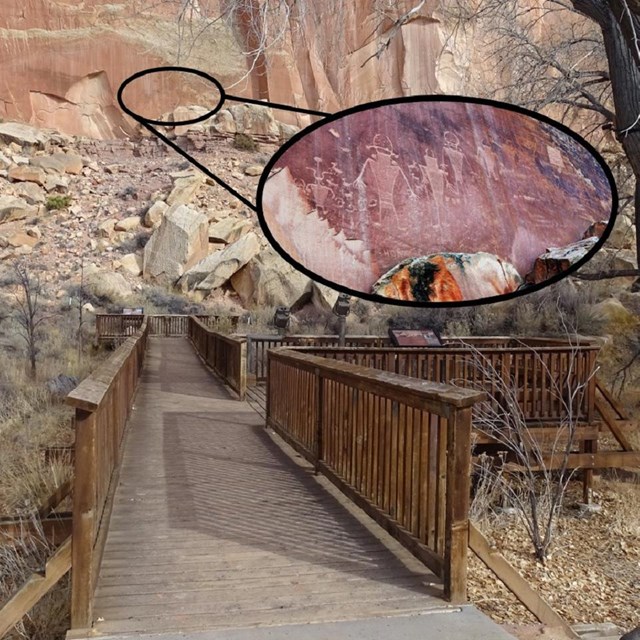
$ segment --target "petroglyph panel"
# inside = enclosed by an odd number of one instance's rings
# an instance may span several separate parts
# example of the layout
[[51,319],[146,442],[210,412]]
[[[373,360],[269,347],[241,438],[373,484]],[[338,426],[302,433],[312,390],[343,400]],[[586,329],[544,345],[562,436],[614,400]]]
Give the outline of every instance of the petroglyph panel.
[[535,259],[550,247],[565,246],[580,240],[591,223],[611,218],[613,192],[607,175],[593,153],[570,135],[546,122],[512,110],[489,104],[441,100],[435,101],[400,102],[348,113],[310,131],[278,154],[263,184],[260,204],[264,223],[281,249],[296,262],[325,279],[356,291],[367,293],[381,276],[403,260],[438,253],[467,253],[486,252],[514,265],[522,278],[532,269]]

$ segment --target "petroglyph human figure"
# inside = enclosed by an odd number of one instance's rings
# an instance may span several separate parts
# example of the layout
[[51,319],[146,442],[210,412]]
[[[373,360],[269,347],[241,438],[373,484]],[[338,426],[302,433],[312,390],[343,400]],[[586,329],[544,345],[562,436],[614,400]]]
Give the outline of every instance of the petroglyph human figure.
[[444,131],[444,144],[443,151],[445,155],[449,160],[453,171],[453,177],[452,186],[456,194],[460,194],[460,187],[463,179],[462,170],[464,159],[464,154],[460,150],[460,142],[458,137],[455,133],[448,131]]
[[477,156],[481,166],[485,169],[487,176],[497,181],[500,178],[499,165],[496,154],[488,143],[486,139],[483,139],[480,146],[477,151]]
[[446,171],[440,167],[438,160],[433,154],[432,150],[429,148],[425,151],[424,158],[424,165],[419,165],[420,170],[429,183],[433,193],[434,199],[437,205],[444,205],[445,177]]
[[380,221],[385,223],[390,216],[394,224],[400,224],[401,220],[396,209],[393,199],[396,182],[400,177],[406,184],[406,188],[410,190],[408,181],[401,168],[396,161],[398,157],[393,151],[391,141],[385,135],[375,134],[373,144],[366,147],[373,153],[364,163],[361,172],[354,183],[366,184],[365,177],[367,172],[373,177],[376,187]]

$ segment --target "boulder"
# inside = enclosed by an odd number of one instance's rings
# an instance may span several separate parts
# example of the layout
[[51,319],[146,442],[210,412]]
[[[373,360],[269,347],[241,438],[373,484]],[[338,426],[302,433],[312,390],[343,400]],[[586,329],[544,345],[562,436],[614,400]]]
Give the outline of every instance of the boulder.
[[247,104],[231,105],[228,110],[233,117],[237,132],[279,137],[280,133],[279,123],[275,119],[273,115],[272,109],[262,106]]
[[101,222],[98,226],[97,233],[98,237],[103,238],[109,239],[113,236],[115,228],[116,221],[112,219],[108,219]]
[[120,269],[131,275],[136,276],[141,275],[142,271],[143,261],[142,257],[134,253],[130,253],[123,256],[120,260]]
[[623,330],[640,324],[640,317],[624,306],[622,302],[615,298],[609,298],[593,306],[593,310],[596,316],[602,319],[605,324],[607,333],[611,333]]
[[170,208],[166,213],[161,224],[154,232],[144,249],[143,272],[145,278],[163,280],[173,283],[186,271],[205,257],[208,251],[208,239],[207,234],[208,222],[205,216],[185,205],[177,205]]
[[211,125],[211,129],[220,133],[228,133],[235,134],[237,130],[236,124],[233,116],[228,110],[224,109],[217,113],[212,120]]
[[231,284],[243,303],[247,307],[262,307],[291,306],[303,296],[309,282],[309,278],[297,270],[279,256],[273,249],[269,248],[261,252],[231,277]]
[[91,271],[88,275],[85,268],[85,286],[90,293],[100,298],[105,298],[111,301],[116,302],[131,295],[132,290],[129,284],[121,274],[105,270]]
[[74,376],[69,376],[64,374],[60,374],[57,376],[47,381],[46,386],[50,394],[60,399],[65,397],[74,389],[78,386],[79,382],[78,378]]
[[311,305],[314,309],[320,313],[325,313],[331,311],[338,297],[338,292],[331,288],[308,279],[307,284],[303,293],[291,306],[292,312],[297,312],[306,306]]
[[14,143],[20,146],[29,146],[40,149],[44,149],[50,138],[47,134],[36,128],[25,124],[12,122],[0,123],[0,141],[6,144]]
[[34,216],[37,212],[37,208],[28,204],[24,199],[17,197],[0,195],[0,223],[4,223],[23,219],[29,216]]
[[44,189],[34,182],[21,182],[14,185],[13,189],[16,195],[25,199],[30,204],[45,204],[46,196]]
[[535,260],[532,271],[526,275],[525,280],[527,284],[536,284],[544,281],[553,276],[565,271],[585,256],[595,245],[599,239],[597,235],[587,237],[587,238],[563,247],[557,248],[550,248]]
[[42,186],[45,184],[46,175],[44,170],[39,167],[37,167],[30,165],[18,165],[9,169],[8,176],[11,181],[20,182],[32,182]]
[[632,249],[635,247],[636,239],[636,230],[635,226],[630,219],[623,215],[620,215],[616,220],[614,227],[605,244],[606,247],[609,247],[621,249]]
[[261,165],[250,165],[244,168],[244,174],[248,176],[258,176],[262,175],[265,167]]
[[154,229],[161,225],[162,219],[169,207],[164,201],[158,200],[152,204],[145,214],[143,222],[144,226]]
[[256,234],[251,231],[236,242],[219,251],[212,253],[185,272],[179,283],[183,291],[194,288],[208,291],[218,288],[227,281],[240,269],[260,252],[260,243]]
[[82,159],[79,155],[71,153],[55,153],[49,156],[37,156],[30,159],[30,164],[43,169],[48,173],[66,173],[74,175],[79,175],[82,171],[83,167],[83,163]]
[[582,239],[586,239],[590,237],[601,237],[608,225],[608,221],[599,221],[591,224],[588,228],[583,235]]
[[50,192],[54,190],[64,192],[68,189],[70,182],[68,176],[62,176],[55,174],[46,175],[44,182],[44,187],[47,192]]
[[229,244],[235,242],[244,234],[251,230],[253,224],[248,220],[240,220],[230,217],[210,225],[208,232],[209,240],[213,242],[223,242]]
[[18,231],[8,237],[8,242],[10,246],[17,248],[22,246],[26,246],[33,247],[38,243],[38,238],[22,231]]
[[385,273],[372,287],[372,293],[393,299],[422,302],[445,302],[482,299],[506,294],[515,291],[522,283],[522,279],[513,265],[493,254],[482,252],[474,253],[437,253],[415,258],[404,260]]
[[196,174],[191,174],[185,177],[177,178],[174,182],[173,188],[166,201],[168,206],[189,204],[204,181],[204,175],[200,173]]
[[116,222],[114,226],[115,231],[130,231],[139,227],[141,221],[139,216],[131,216]]
[[[194,119],[205,115],[209,110],[201,106],[192,105],[190,106],[178,106],[173,113],[173,122],[179,122]],[[206,129],[206,121],[201,121],[203,122],[186,125],[176,125],[174,131],[176,136],[180,136],[185,135],[189,132],[195,131],[204,132]]]

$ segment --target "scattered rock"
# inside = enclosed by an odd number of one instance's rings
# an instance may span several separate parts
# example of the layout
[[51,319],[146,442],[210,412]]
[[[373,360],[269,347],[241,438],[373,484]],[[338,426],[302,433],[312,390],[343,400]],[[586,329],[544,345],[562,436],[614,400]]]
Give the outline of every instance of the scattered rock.
[[30,159],[30,164],[43,169],[46,173],[65,173],[74,175],[78,175],[82,172],[83,166],[83,162],[81,157],[75,154],[69,153],[55,153],[49,156],[37,156]]
[[121,274],[105,270],[91,272],[87,275],[85,269],[85,279],[87,290],[95,296],[113,301],[118,301],[131,295],[132,291],[130,286]]
[[192,174],[186,177],[176,179],[173,188],[166,201],[167,205],[171,206],[176,205],[184,205],[189,204],[204,181],[204,176],[199,173],[197,174]]
[[134,253],[130,253],[123,256],[120,260],[120,268],[131,275],[138,276],[142,274],[143,261],[142,257]]
[[244,168],[244,174],[250,176],[258,176],[262,175],[265,167],[261,165],[250,165]]
[[591,236],[562,248],[550,248],[536,259],[532,271],[526,275],[525,280],[528,284],[536,284],[544,281],[553,276],[565,271],[585,256],[595,245],[598,241],[598,236]]
[[50,137],[39,129],[22,123],[7,122],[5,123],[0,123],[0,141],[6,144],[15,143],[21,148],[25,145],[40,149],[44,149],[48,142]]
[[586,239],[592,237],[601,237],[608,225],[607,221],[599,221],[591,224],[585,232],[582,239]]
[[272,248],[268,248],[257,255],[245,266],[236,272],[231,278],[231,285],[238,294],[243,304],[247,307],[256,306],[262,307],[291,306],[302,297],[306,290],[309,282],[309,278],[297,270],[279,256]]
[[162,279],[171,283],[175,282],[183,273],[206,256],[208,251],[208,244],[207,231],[208,222],[205,216],[185,205],[172,206],[166,213],[161,224],[154,232],[144,249],[143,273],[145,278]]
[[45,204],[46,196],[44,189],[34,182],[19,182],[14,187],[14,191],[16,195],[25,199],[28,204]]
[[78,378],[74,376],[69,376],[64,374],[61,374],[47,381],[46,386],[49,392],[54,396],[58,398],[64,398],[74,389],[78,386],[79,382]]
[[108,219],[101,222],[98,226],[97,235],[101,238],[106,238],[110,239],[114,234],[116,221],[112,219]]
[[155,229],[162,223],[162,219],[169,207],[164,201],[158,200],[152,204],[145,214],[143,222],[146,227]]
[[211,254],[186,271],[179,284],[183,291],[194,288],[208,291],[218,288],[227,281],[240,269],[259,253],[260,245],[257,234],[250,232],[234,243],[222,250]]
[[4,223],[22,219],[36,214],[37,208],[30,205],[22,198],[11,196],[4,196],[0,195],[0,223]]
[[275,119],[271,108],[267,108],[262,106],[247,104],[231,105],[228,110],[232,115],[236,126],[236,131],[249,134],[254,134],[279,137],[280,133],[279,123]]
[[20,166],[15,166],[9,169],[8,176],[11,181],[20,182],[32,182],[42,186],[45,184],[46,175],[43,169],[29,165],[18,165]]
[[26,233],[30,236],[37,239],[41,239],[42,235],[42,233],[38,226],[34,226],[26,229]]
[[119,221],[115,223],[114,227],[115,231],[130,231],[137,228],[140,224],[140,216],[131,216]]
[[251,221],[245,220],[239,220],[229,217],[209,226],[208,234],[210,242],[221,242],[229,244],[235,242],[244,234],[250,231],[252,227]]

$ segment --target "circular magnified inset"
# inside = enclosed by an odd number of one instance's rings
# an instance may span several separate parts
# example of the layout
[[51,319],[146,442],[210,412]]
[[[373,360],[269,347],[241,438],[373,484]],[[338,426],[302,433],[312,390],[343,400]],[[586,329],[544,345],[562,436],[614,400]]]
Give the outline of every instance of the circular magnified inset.
[[[221,109],[225,99],[224,89],[218,80],[202,71],[183,67],[170,66],[147,69],[135,74],[125,80],[120,87],[117,96],[118,101],[122,109],[137,121],[156,126],[184,126],[202,122],[212,117]],[[185,105],[206,105],[204,113],[195,113]],[[180,114],[180,108],[185,112]]]
[[618,198],[609,168],[593,148],[573,132],[546,117],[501,103],[443,96],[425,96],[369,104],[334,115],[300,132],[275,155],[264,172],[258,191],[259,214],[264,231],[281,254],[306,274],[343,291],[379,301],[418,306],[479,304],[536,290],[560,279],[583,264],[596,252],[611,231]]

